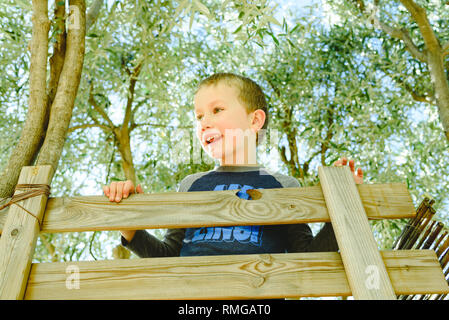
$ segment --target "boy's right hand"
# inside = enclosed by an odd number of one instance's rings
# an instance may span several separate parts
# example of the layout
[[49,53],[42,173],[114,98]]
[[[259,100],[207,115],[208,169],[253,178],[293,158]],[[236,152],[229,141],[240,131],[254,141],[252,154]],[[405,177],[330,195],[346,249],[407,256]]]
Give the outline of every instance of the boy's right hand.
[[142,187],[139,183],[135,189],[133,182],[130,180],[126,180],[128,181],[123,181],[113,182],[108,186],[104,186],[103,189],[105,196],[107,196],[111,202],[119,202],[124,198],[126,199],[129,195],[135,192],[139,193],[143,193]]

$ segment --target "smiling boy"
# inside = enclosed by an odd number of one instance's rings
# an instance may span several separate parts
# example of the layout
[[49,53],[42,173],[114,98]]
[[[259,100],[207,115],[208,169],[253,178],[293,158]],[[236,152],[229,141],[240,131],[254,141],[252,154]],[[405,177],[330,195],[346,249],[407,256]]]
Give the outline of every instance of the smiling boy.
[[[268,171],[258,164],[256,152],[257,144],[262,137],[260,133],[267,127],[268,119],[267,104],[262,90],[254,81],[238,75],[227,73],[218,73],[200,82],[194,98],[197,137],[206,152],[221,164],[213,170],[190,175],[181,180],[179,192],[237,190],[237,194],[240,198],[252,200],[246,190],[272,188],[299,187],[298,181],[292,177]],[[327,223],[314,238],[308,224],[251,226],[213,227],[178,229],[168,229],[162,242],[144,230],[132,231],[122,231],[121,243],[141,257],[182,256],[232,254],[275,253],[317,251],[337,251],[338,248],[331,224]],[[131,180],[125,182],[114,182],[104,188],[104,193],[112,201],[119,201],[135,191]],[[356,174],[354,170],[354,163],[351,159],[349,163],[356,183],[363,183],[363,174],[360,168]],[[335,163],[335,165],[346,165],[346,158]],[[136,191],[142,193],[142,188],[138,184]]]
[[221,165],[256,165],[256,153],[257,133],[266,128],[268,122],[266,104],[263,93],[259,86],[248,79],[244,80],[227,74],[217,74],[208,78],[201,83],[195,97],[194,101],[197,124],[197,136],[202,146],[211,157],[219,160]]

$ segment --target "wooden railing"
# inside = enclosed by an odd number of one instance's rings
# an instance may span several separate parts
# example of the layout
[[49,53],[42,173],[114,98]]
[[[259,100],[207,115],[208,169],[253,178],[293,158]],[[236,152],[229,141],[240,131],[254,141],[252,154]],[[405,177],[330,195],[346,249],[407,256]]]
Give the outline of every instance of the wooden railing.
[[[449,289],[434,250],[420,250],[378,251],[367,219],[412,218],[415,214],[415,208],[404,184],[354,184],[349,168],[323,167],[319,169],[321,185],[303,188],[250,190],[253,200],[248,201],[235,196],[238,190],[182,193],[136,194],[119,203],[112,203],[104,196],[49,198],[44,194],[23,201],[19,205],[11,205],[7,217],[0,216],[0,298],[5,299],[219,299],[274,298],[313,296],[353,296],[357,299],[395,299],[396,295],[435,293],[449,293]],[[332,221],[340,252],[298,253],[159,258],[51,263],[31,263],[38,233],[46,233],[83,231],[249,225],[289,224]],[[50,167],[23,167],[18,184],[49,184]]]

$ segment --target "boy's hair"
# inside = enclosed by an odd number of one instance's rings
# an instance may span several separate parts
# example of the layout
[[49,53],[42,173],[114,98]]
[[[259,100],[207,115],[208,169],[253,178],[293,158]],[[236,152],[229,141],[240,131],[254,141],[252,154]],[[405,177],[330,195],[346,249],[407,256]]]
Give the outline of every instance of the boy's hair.
[[259,85],[249,78],[231,73],[216,73],[202,80],[198,85],[197,92],[204,86],[216,85],[221,82],[223,82],[230,86],[234,87],[240,91],[238,97],[246,109],[247,113],[260,109],[264,111],[266,116],[264,125],[263,125],[262,129],[266,129],[268,124],[268,110],[265,95]]

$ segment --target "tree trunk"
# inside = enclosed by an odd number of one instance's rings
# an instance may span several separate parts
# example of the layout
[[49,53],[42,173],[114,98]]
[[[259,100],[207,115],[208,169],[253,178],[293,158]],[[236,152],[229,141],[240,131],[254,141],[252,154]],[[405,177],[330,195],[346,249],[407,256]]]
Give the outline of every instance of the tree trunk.
[[51,108],[49,122],[46,136],[37,160],[37,165],[50,165],[56,170],[64,145],[69,124],[72,116],[72,112],[81,77],[82,69],[84,60],[85,42],[85,13],[86,9],[84,0],[72,0],[70,7],[72,10],[71,17],[73,18],[67,34],[66,49],[66,53],[63,66],[60,77],[56,94]]
[[[440,42],[431,25],[427,16],[426,9],[420,6],[412,0],[399,0],[402,4],[409,12],[413,20],[417,25],[425,45],[425,49],[420,49],[414,44],[410,34],[406,29],[393,28],[378,20],[375,15],[371,17],[371,12],[367,12],[367,7],[363,0],[358,0],[357,3],[361,12],[369,16],[370,21],[392,37],[401,40],[407,50],[411,53],[413,57],[427,64],[430,73],[440,120],[442,124],[445,136],[449,143],[449,85],[446,74],[449,70],[445,70],[444,60],[447,48],[447,44],[442,49]],[[416,97],[412,94],[413,98],[418,101],[423,101]]]
[[[48,17],[48,2],[41,0],[33,0],[33,28],[30,46],[31,55],[30,68],[30,94],[27,118],[22,129],[22,133],[17,145],[13,150],[6,166],[0,176],[0,198],[8,198],[12,196],[22,167],[34,164],[52,164],[55,173],[62,150],[71,116],[78,87],[84,59],[85,17],[85,0],[76,0],[70,1],[74,25],[69,26],[70,42],[67,46],[69,51],[66,55],[65,10],[65,1],[55,0],[55,20],[56,28],[61,31],[54,45],[53,55],[50,59],[50,76],[48,89],[46,84],[47,74],[48,36],[50,25]],[[96,0],[90,11],[89,25],[94,24],[103,0]],[[51,128],[47,129],[51,121]],[[52,114],[50,119],[50,108]],[[51,144],[57,142],[53,147]]]
[[129,131],[117,128],[114,131],[114,133],[118,142],[118,149],[120,153],[122,160],[122,167],[125,174],[126,180],[131,180],[135,186],[137,181],[133,162],[133,158],[131,148]]
[[436,102],[440,118],[446,138],[449,144],[449,84],[446,78],[446,75],[444,67],[444,62],[443,57],[441,53],[435,54],[429,51],[428,54],[428,64],[431,76],[432,83],[435,91]]
[[29,106],[26,120],[22,129],[21,136],[17,145],[14,149],[3,172],[0,175],[0,198],[6,198],[12,195],[22,167],[30,165],[38,150],[42,139],[44,135],[44,126],[48,114],[46,86],[47,72],[48,36],[50,26],[50,22],[48,18],[48,5],[47,1],[33,0],[33,17],[32,15],[33,28],[30,49],[31,53],[30,68],[30,89]]

